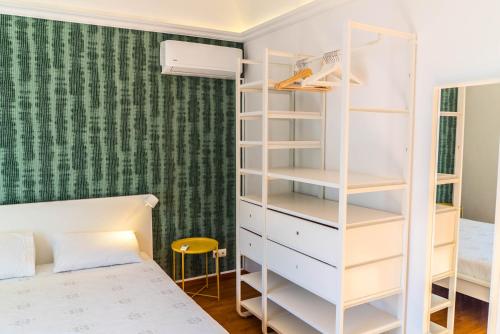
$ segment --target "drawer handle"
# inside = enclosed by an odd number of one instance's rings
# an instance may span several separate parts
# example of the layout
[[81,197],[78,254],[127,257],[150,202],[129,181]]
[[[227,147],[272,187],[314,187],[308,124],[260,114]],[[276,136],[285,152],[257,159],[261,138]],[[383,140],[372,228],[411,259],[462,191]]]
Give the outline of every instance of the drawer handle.
[[251,245],[253,244],[249,243],[249,247],[253,246]]
[[252,218],[252,214],[249,214],[249,218]]
[[298,236],[300,234],[299,231],[296,231],[296,235]]
[[298,265],[294,266],[297,268],[295,269],[299,269]]

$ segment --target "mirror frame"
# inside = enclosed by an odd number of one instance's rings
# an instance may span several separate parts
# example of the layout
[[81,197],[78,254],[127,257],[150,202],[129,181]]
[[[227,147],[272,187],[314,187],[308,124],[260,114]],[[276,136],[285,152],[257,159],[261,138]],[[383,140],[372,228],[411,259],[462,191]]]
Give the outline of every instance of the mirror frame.
[[[428,259],[426,269],[426,279],[427,285],[425,295],[426,315],[425,324],[427,329],[430,324],[430,315],[432,284],[432,241],[434,237],[435,213],[436,190],[437,178],[437,169],[439,129],[441,90],[449,88],[464,88],[487,85],[500,84],[500,78],[493,78],[483,80],[463,82],[435,86],[433,92],[433,100],[432,123],[431,134],[432,138],[431,143],[431,155],[429,173],[429,201],[428,206],[431,225],[427,232],[427,248]],[[487,333],[493,334],[500,333],[500,323],[498,319],[500,315],[499,302],[500,286],[500,226],[500,176],[497,180],[497,190],[495,216],[494,240],[491,275],[488,315],[488,322]],[[499,156],[497,165],[499,176],[500,174],[500,140],[499,142]]]

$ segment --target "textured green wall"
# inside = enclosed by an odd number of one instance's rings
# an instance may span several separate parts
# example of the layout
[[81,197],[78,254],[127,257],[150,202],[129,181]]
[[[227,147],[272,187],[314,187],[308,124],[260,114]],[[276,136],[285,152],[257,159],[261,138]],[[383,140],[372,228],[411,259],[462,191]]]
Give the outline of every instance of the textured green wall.
[[[235,224],[234,179],[235,130],[234,125],[234,81],[160,75],[159,50],[161,40],[172,39],[237,47],[242,44],[166,34],[0,15],[0,204],[5,204],[153,193],[161,200],[153,211],[155,259],[170,273],[171,257],[169,246],[174,238],[199,235],[216,237],[223,248],[227,246],[229,256],[221,260],[221,270],[234,269]],[[186,264],[190,275],[200,274],[200,259],[195,258]]]
[[[455,145],[456,137],[456,117],[440,117],[438,159],[438,173],[454,174]],[[441,92],[441,111],[457,112],[458,94],[458,88],[442,89]],[[440,203],[452,203],[453,197],[453,184],[437,186],[436,202]]]

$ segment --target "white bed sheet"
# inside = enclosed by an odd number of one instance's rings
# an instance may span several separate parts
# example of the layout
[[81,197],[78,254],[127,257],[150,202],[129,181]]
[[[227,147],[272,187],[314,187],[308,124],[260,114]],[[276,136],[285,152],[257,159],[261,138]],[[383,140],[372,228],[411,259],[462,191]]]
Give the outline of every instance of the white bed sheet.
[[62,334],[69,333],[110,334],[116,333],[121,334],[191,334],[208,333],[212,334],[227,333],[224,329],[176,285],[152,259],[139,263],[92,269],[63,273],[52,273],[50,265],[38,266],[36,276],[28,278],[0,280],[0,333],[11,334]]
[[490,281],[492,261],[493,252],[494,224],[485,223],[462,218],[460,222],[459,253],[458,258],[458,274],[460,278],[473,281],[488,286]]

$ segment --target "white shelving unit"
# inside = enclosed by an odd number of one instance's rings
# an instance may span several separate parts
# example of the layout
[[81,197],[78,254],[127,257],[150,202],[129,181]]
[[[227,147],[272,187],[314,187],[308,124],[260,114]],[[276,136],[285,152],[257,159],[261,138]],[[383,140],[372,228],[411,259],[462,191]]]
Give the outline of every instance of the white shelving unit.
[[453,196],[451,204],[436,204],[435,209],[435,217],[433,229],[433,253],[431,261],[432,265],[432,282],[440,286],[448,288],[448,298],[443,298],[436,295],[432,294],[431,299],[430,315],[434,313],[447,308],[447,326],[443,327],[435,323],[431,322],[429,332],[433,334],[438,333],[453,333],[454,328],[455,307],[457,284],[458,245],[461,199],[463,152],[464,128],[465,96],[465,87],[458,88],[457,112],[440,111],[441,104],[439,99],[438,103],[439,117],[456,117],[454,170],[454,174],[444,174],[438,173],[436,176],[436,185],[440,186],[449,184],[453,185]]
[[[343,75],[341,82],[332,82],[330,86],[341,89],[342,108],[340,120],[340,170],[325,170],[326,91],[303,90],[276,90],[269,71],[276,57],[283,57],[287,64],[293,64],[305,56],[266,48],[261,62],[240,59],[237,66],[260,66],[262,79],[250,82],[236,81],[236,115],[237,147],[236,151],[237,261],[237,311],[242,316],[253,315],[261,319],[263,334],[270,328],[279,333],[365,333],[404,332],[406,282],[413,140],[416,36],[413,34],[347,21],[342,52],[342,73],[351,73],[351,33],[355,31],[407,41],[410,56],[409,63],[408,101],[406,108],[351,107],[350,94],[352,83],[349,75]],[[386,117],[407,117],[405,161],[402,177],[390,178],[350,171],[348,165],[350,113],[380,114]],[[288,141],[271,141],[269,122],[276,119],[289,121],[295,130],[295,123],[304,120],[320,122],[319,140],[297,141],[293,130]],[[274,93],[293,94],[298,91],[302,94],[322,94],[322,110],[296,111],[294,101],[290,110],[270,110],[270,98]],[[391,212],[350,204],[349,195],[381,192],[395,191],[402,196],[400,212]],[[297,166],[294,154],[296,149],[320,151],[320,168],[304,168]],[[291,157],[289,167],[270,168],[269,155],[274,150],[288,150]],[[242,100],[246,94],[261,94],[262,110],[248,110]],[[261,153],[261,168],[247,168],[246,149],[258,149]],[[246,122],[258,122],[261,127],[260,139],[247,140]],[[241,283],[247,284],[261,293],[261,297],[241,300]],[[296,183],[319,186],[320,194],[313,195],[296,192]],[[244,258],[259,263],[261,271],[249,273],[242,272]],[[261,193],[255,194],[247,190],[247,177],[259,178]],[[271,191],[273,182],[288,182],[290,191],[277,193]],[[336,201],[325,198],[326,189],[336,189],[339,197]]]

